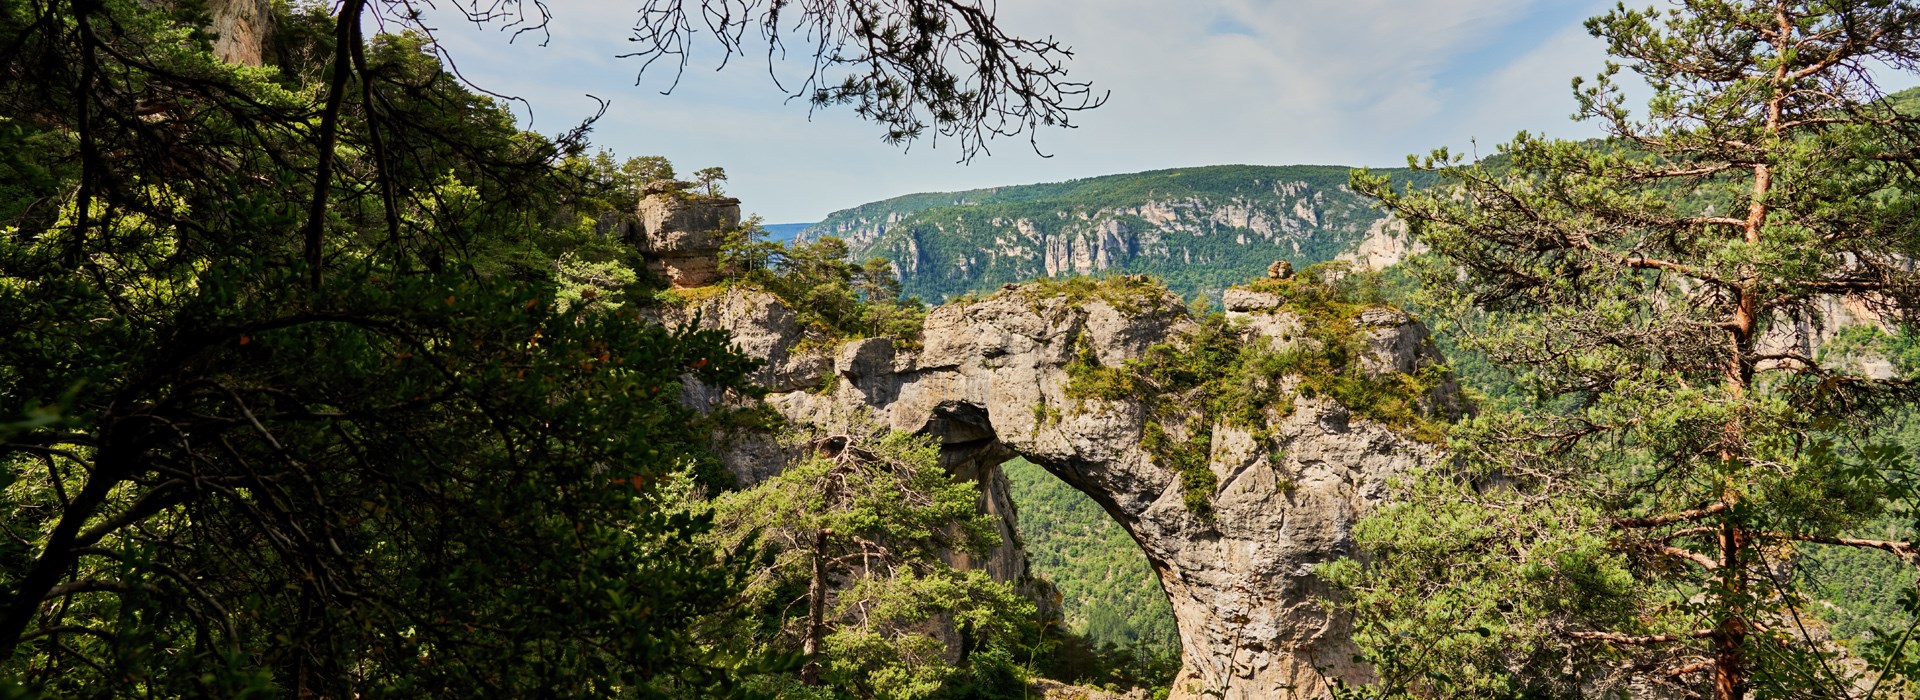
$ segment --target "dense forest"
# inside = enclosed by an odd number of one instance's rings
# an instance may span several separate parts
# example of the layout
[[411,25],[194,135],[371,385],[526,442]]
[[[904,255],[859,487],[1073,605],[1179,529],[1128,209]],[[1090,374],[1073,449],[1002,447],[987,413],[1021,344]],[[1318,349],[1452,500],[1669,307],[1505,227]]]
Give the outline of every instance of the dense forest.
[[1035,571],[1053,584],[1062,598],[1062,623],[1096,647],[1137,648],[1144,654],[1178,657],[1178,633],[1158,579],[1131,540],[1096,503],[1031,463],[1019,458],[1002,466],[1012,484],[1024,547]]
[[[905,292],[930,300],[942,300],[1034,278],[1094,274],[1147,274],[1160,279],[1185,298],[1203,294],[1217,300],[1225,288],[1260,277],[1275,260],[1286,260],[1301,268],[1351,253],[1370,237],[1392,237],[1401,233],[1382,227],[1387,221],[1371,202],[1347,189],[1345,166],[1229,166],[1194,167],[960,192],[907,195],[836,212],[801,234],[803,238],[839,237],[859,256],[883,257],[896,262]],[[1393,170],[1406,181],[1427,181],[1429,174]]]
[[[506,105],[455,76],[419,15],[403,3],[68,3],[55,0],[0,7],[0,395],[0,471],[1,695],[8,697],[761,697],[1021,697],[1043,631],[1033,605],[1004,584],[946,566],[943,555],[993,545],[973,508],[973,489],[944,475],[924,439],[850,423],[833,437],[790,433],[796,457],[778,480],[750,490],[732,481],[709,450],[712,430],[759,420],[751,411],[694,412],[679,400],[688,384],[753,395],[744,377],[762,361],[741,355],[723,332],[671,329],[647,319],[647,308],[672,301],[623,235],[645,183],[672,175],[664,160],[590,155],[587,126],[553,137],[518,130]],[[763,280],[817,300],[820,323],[864,333],[912,310],[855,291],[856,270],[835,256],[787,256]],[[979,122],[927,110],[955,96],[927,92],[874,119],[901,132],[932,128],[963,138]],[[1004,58],[1047,55],[1054,49],[994,33],[968,35]],[[1000,114],[1072,108],[1058,93],[1030,93]],[[714,199],[723,172],[708,168],[673,196]],[[810,501],[804,489],[822,479],[866,487]],[[513,22],[516,6],[471,8],[475,22]],[[957,655],[940,635],[957,627],[972,641]],[[857,567],[819,563],[881,548]],[[964,80],[926,62],[901,69]],[[852,84],[836,100],[869,94]]]

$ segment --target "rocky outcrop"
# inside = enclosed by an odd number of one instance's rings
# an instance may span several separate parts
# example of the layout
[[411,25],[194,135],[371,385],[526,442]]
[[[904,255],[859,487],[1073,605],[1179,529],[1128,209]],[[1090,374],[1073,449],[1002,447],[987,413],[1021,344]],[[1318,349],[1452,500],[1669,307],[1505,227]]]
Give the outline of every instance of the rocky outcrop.
[[214,53],[224,61],[253,66],[264,65],[267,44],[271,41],[274,24],[273,4],[267,0],[212,0],[206,4],[212,19],[210,28],[216,36],[213,45]]
[[[982,483],[982,508],[1002,514],[1009,535],[1014,515],[997,465],[1015,455],[1027,458],[1093,498],[1139,543],[1173,605],[1185,655],[1174,698],[1322,698],[1328,679],[1367,680],[1369,670],[1354,664],[1346,622],[1327,611],[1328,588],[1314,573],[1314,566],[1349,552],[1353,522],[1384,498],[1392,477],[1438,458],[1434,450],[1323,399],[1296,397],[1289,412],[1270,411],[1260,431],[1214,424],[1209,462],[1218,483],[1207,515],[1186,506],[1180,477],[1141,446],[1147,408],[1138,400],[1077,399],[1068,395],[1068,366],[1085,347],[1105,366],[1118,366],[1156,344],[1178,341],[1191,324],[1178,297],[1156,294],[1120,302],[1050,297],[1039,287],[1013,287],[986,299],[932,310],[918,349],[897,349],[890,339],[865,339],[811,352],[789,343],[801,338],[772,296],[740,291],[708,301],[701,323],[733,329],[745,348],[772,361],[763,376],[775,390],[765,401],[790,421],[826,425],[859,411],[893,428],[936,435],[949,469]],[[1363,313],[1377,371],[1408,370],[1434,360],[1423,329],[1399,313]],[[1270,295],[1241,291],[1228,300],[1230,310],[1244,321],[1247,343],[1299,343],[1299,323]],[[1025,577],[1025,563],[1010,536],[1006,547],[980,562],[960,561],[1013,581]],[[797,388],[830,357],[832,388]],[[744,456],[727,461],[744,481],[764,478]],[[1174,422],[1166,430],[1186,435],[1205,426]]]
[[[223,61],[251,66],[261,66],[266,63],[268,47],[273,40],[276,21],[274,3],[270,0],[207,0],[195,10],[204,10],[205,30],[213,37],[211,42],[214,55]],[[144,4],[151,8],[169,10],[183,9],[190,4],[182,0],[147,0]]]
[[[1767,354],[1786,357],[1818,358],[1822,365],[1834,370],[1882,380],[1896,378],[1900,373],[1881,347],[1851,343],[1833,343],[1848,328],[1872,328],[1887,336],[1897,335],[1898,330],[1883,307],[1877,308],[1872,300],[1859,296],[1824,295],[1816,298],[1810,308],[1796,311],[1778,312],[1775,320],[1757,341],[1758,350]],[[1799,360],[1783,359],[1766,363],[1791,365]]]
[[1284,258],[1304,266],[1369,246],[1358,253],[1361,266],[1382,266],[1407,255],[1410,238],[1368,199],[1346,189],[1347,169],[1306,166],[1210,166],[962,192],[909,195],[833,213],[800,235],[803,239],[833,236],[845,239],[854,258],[882,257],[894,261],[906,293],[934,300],[1013,281],[1117,271],[1178,272],[1182,295],[1204,290],[1211,297],[1232,281],[1255,278],[1274,259]]
[[740,201],[734,198],[691,196],[684,193],[691,184],[674,181],[663,181],[649,184],[637,210],[639,225],[635,242],[645,258],[649,270],[677,288],[699,287],[713,283],[720,275],[718,254],[721,246],[720,234],[738,227],[740,222]]
[[1413,238],[1405,222],[1397,219],[1384,218],[1374,222],[1368,229],[1366,237],[1351,251],[1339,255],[1335,259],[1349,261],[1357,268],[1367,270],[1381,270],[1398,263],[1413,255],[1425,252],[1425,246]]

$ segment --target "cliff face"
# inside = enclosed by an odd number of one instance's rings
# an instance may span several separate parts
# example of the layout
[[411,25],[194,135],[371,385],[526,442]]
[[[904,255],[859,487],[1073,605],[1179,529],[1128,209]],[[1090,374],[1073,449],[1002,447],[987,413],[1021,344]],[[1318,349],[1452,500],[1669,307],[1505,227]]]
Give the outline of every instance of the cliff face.
[[1093,178],[1062,183],[907,196],[836,212],[801,235],[806,238],[834,236],[846,239],[857,258],[882,257],[893,260],[907,292],[933,301],[1035,278],[1106,272],[1151,273],[1166,279],[1176,292],[1216,294],[1231,283],[1256,277],[1272,261],[1285,258],[1301,266],[1348,255],[1364,246],[1361,262],[1378,267],[1395,262],[1408,252],[1404,227],[1394,226],[1370,202],[1346,189],[1346,168],[1311,166],[1216,166]]
[[687,196],[683,193],[692,183],[660,181],[649,185],[625,234],[643,254],[649,271],[679,289],[709,285],[720,277],[719,252],[724,232],[737,227],[740,221],[740,201],[732,198]]
[[266,57],[266,47],[271,40],[274,27],[273,4],[268,0],[210,0],[207,5],[212,21],[210,28],[216,35],[214,53],[225,61],[253,66],[263,65]]
[[[1146,410],[1138,400],[1079,400],[1067,396],[1068,366],[1084,346],[1109,368],[1141,356],[1154,344],[1176,342],[1190,325],[1179,299],[1168,294],[1116,304],[1105,300],[1070,300],[1030,287],[1011,288],[984,300],[933,309],[918,350],[897,350],[888,338],[858,340],[835,346],[808,342],[777,299],[758,292],[730,290],[669,314],[668,323],[692,321],[733,330],[744,350],[772,360],[759,379],[774,392],[765,401],[790,421],[821,424],[852,411],[865,411],[895,429],[933,434],[943,443],[943,459],[955,473],[981,482],[981,507],[1002,516],[1007,534],[1016,516],[997,465],[1014,455],[1025,457],[1093,498],[1139,543],[1172,603],[1182,639],[1184,662],[1175,698],[1322,698],[1327,679],[1365,680],[1370,671],[1354,664],[1346,623],[1326,612],[1327,587],[1311,572],[1314,566],[1348,551],[1352,524],[1385,496],[1387,479],[1438,458],[1433,449],[1346,411],[1328,400],[1297,397],[1288,413],[1269,411],[1260,440],[1248,429],[1215,424],[1209,462],[1219,485],[1211,495],[1212,515],[1195,514],[1184,503],[1180,475],[1158,461],[1141,446]],[[1385,310],[1361,315],[1379,371],[1405,371],[1435,361],[1420,325]],[[1246,342],[1287,344],[1300,326],[1272,296],[1235,291],[1228,309],[1245,320]],[[744,482],[764,478],[776,450],[769,439],[733,439],[727,463]],[[1010,536],[1007,545],[981,562],[962,562],[1011,581],[1025,578],[1025,560]],[[695,386],[687,398],[699,404],[719,400]]]

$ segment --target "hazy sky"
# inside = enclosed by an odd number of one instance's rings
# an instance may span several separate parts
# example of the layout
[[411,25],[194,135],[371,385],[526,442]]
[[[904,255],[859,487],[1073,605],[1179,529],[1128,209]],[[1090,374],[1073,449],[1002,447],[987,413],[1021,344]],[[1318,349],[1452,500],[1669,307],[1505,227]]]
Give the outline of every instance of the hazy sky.
[[1041,134],[1042,159],[1021,139],[995,141],[992,154],[962,166],[950,145],[919,142],[906,151],[880,143],[880,129],[842,108],[810,112],[804,101],[786,101],[758,55],[715,72],[721,55],[716,46],[702,43],[674,93],[662,96],[674,75],[657,67],[636,87],[637,60],[621,59],[641,0],[557,0],[546,47],[528,35],[509,45],[506,34],[444,21],[440,34],[465,75],[484,88],[525,98],[533,107],[530,128],[547,133],[562,131],[593,110],[592,94],[612,102],[592,139],[622,156],[652,154],[668,156],[684,174],[714,164],[730,174],[729,192],[771,223],[816,221],[831,211],[911,192],[955,190],[1203,164],[1282,164],[1404,165],[1406,154],[1477,142],[1484,153],[1522,129],[1570,138],[1596,134],[1593,125],[1572,122],[1571,77],[1596,73],[1606,56],[1580,24],[1614,3],[1610,0],[1001,0],[997,16],[1012,34],[1053,36],[1076,50],[1071,75],[1112,93],[1105,107],[1078,115],[1078,128]]

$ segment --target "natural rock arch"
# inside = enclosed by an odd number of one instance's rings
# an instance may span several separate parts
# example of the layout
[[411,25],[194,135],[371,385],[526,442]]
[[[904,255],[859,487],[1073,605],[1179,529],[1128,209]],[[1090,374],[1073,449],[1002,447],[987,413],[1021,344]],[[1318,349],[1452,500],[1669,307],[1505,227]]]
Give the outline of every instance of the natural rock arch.
[[[891,428],[937,435],[949,470],[982,483],[982,508],[1002,516],[1004,534],[1011,535],[1015,515],[999,465],[1015,455],[1027,458],[1091,497],[1138,542],[1172,604],[1184,655],[1173,698],[1221,697],[1227,700],[1324,697],[1328,680],[1365,681],[1371,672],[1355,662],[1347,626],[1323,605],[1331,593],[1312,568],[1349,552],[1352,523],[1385,496],[1390,478],[1437,458],[1436,449],[1364,419],[1327,400],[1297,397],[1289,413],[1269,412],[1265,441],[1224,423],[1214,425],[1210,461],[1218,481],[1210,518],[1195,514],[1184,505],[1179,475],[1158,464],[1140,444],[1146,414],[1139,401],[1076,400],[1067,396],[1067,367],[1084,345],[1106,366],[1118,366],[1156,344],[1174,341],[1193,325],[1174,296],[1126,300],[1065,298],[1035,286],[1005,288],[990,298],[940,306],[930,311],[919,349],[898,350],[890,339],[875,338],[822,347],[771,294],[735,289],[671,313],[667,320],[728,328],[744,351],[769,361],[756,379],[772,391],[765,401],[790,421],[825,425],[852,411],[867,412]],[[1435,360],[1423,328],[1400,313],[1382,310],[1362,315],[1373,353],[1365,360],[1374,371],[1410,371]],[[1235,290],[1227,294],[1228,313],[1244,319],[1247,342],[1292,343],[1299,323],[1270,295]],[[782,463],[769,440],[733,441],[727,466],[746,482],[758,481]],[[1024,556],[1011,538],[983,562],[963,562],[1010,581],[1026,577]],[[689,398],[698,402],[718,400],[695,391]]]

